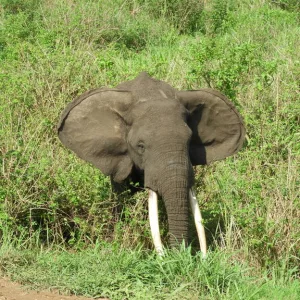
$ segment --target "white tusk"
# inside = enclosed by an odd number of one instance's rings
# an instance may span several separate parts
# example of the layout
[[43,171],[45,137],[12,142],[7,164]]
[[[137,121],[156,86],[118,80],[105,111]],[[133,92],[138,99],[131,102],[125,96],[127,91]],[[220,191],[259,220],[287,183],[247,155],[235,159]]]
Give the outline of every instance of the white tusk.
[[199,206],[195,195],[193,190],[191,188],[189,191],[189,196],[190,204],[194,218],[195,223],[198,235],[200,246],[201,251],[204,257],[206,255],[207,251],[207,249],[206,240],[204,227],[202,223],[202,218]]
[[151,190],[149,190],[149,197],[148,201],[149,213],[149,219],[151,231],[151,233],[156,251],[159,255],[163,255],[163,248],[160,236],[159,228],[158,215],[158,200],[157,193]]

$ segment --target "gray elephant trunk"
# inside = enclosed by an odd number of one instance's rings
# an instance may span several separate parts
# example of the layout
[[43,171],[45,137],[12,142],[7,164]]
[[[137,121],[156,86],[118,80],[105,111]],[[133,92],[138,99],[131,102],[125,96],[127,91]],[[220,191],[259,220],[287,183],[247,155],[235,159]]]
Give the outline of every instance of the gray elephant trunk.
[[187,154],[184,158],[181,153],[180,160],[177,155],[176,160],[169,159],[161,160],[169,163],[160,164],[157,161],[156,176],[152,176],[145,172],[145,185],[157,192],[163,198],[168,218],[170,241],[170,246],[175,246],[182,243],[182,241],[188,242],[188,229],[189,207],[189,190],[192,186],[193,182],[193,170]]
[[163,186],[161,193],[164,201],[167,213],[168,219],[170,239],[170,245],[173,246],[177,244],[181,244],[183,240],[187,245],[188,237],[188,192],[189,188],[185,177],[178,176],[174,181],[169,181],[166,186]]

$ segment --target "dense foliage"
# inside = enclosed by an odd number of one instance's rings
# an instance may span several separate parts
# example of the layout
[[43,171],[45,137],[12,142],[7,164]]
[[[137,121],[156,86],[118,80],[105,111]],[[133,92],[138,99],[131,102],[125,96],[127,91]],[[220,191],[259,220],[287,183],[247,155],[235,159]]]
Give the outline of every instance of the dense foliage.
[[230,252],[237,251],[236,258],[239,262],[249,262],[252,266],[268,269],[277,264],[299,276],[300,238],[300,104],[299,93],[300,71],[300,32],[299,1],[233,0],[192,1],[134,0],[101,1],[97,0],[0,0],[0,158],[1,166],[0,189],[0,237],[15,235],[21,239],[38,238],[40,244],[62,244],[79,248],[100,240],[113,240],[126,247],[144,244],[145,249],[150,246],[145,196],[142,192],[133,198],[124,194],[125,209],[120,216],[115,213],[116,200],[111,193],[109,180],[93,167],[82,161],[62,146],[57,137],[56,126],[62,109],[77,95],[88,89],[101,86],[113,87],[120,82],[134,78],[140,71],[147,70],[151,76],[166,81],[178,89],[217,88],[231,98],[244,118],[247,130],[247,140],[243,149],[236,156],[206,167],[197,168],[197,193],[204,214],[211,249],[225,249]]

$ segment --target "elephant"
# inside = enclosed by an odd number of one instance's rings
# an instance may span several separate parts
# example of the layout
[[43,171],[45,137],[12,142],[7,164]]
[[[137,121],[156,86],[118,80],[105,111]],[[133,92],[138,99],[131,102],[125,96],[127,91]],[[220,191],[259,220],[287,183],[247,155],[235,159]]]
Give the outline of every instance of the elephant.
[[200,241],[200,248],[204,255],[206,251],[205,233],[200,210],[193,190],[194,178],[193,166],[200,165],[206,165],[234,154],[241,149],[245,135],[245,128],[242,118],[234,106],[225,96],[215,89],[205,88],[197,90],[178,91],[167,83],[150,77],[147,72],[142,72],[134,79],[120,84],[115,88],[97,88],[84,93],[68,104],[62,114],[58,127],[58,136],[62,143],[79,157],[92,164],[104,174],[111,177],[112,186],[116,188],[126,185],[129,181],[142,185],[149,190],[149,213],[150,225],[155,248],[158,253],[162,253],[163,249],[159,233],[157,202],[158,196],[163,199],[167,215],[170,236],[169,243],[173,246],[183,243],[188,243],[189,225],[189,204],[195,219],[196,227]]

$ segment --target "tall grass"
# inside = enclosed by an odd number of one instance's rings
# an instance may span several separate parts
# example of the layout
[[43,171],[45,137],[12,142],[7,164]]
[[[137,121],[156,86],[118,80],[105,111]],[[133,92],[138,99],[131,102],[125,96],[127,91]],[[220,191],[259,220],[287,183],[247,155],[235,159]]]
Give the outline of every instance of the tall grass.
[[211,253],[203,260],[201,253],[191,255],[191,248],[166,251],[163,258],[147,252],[138,247],[131,250],[126,249],[115,243],[98,242],[91,248],[75,252],[70,252],[54,247],[42,250],[29,250],[27,245],[21,245],[18,240],[11,239],[8,243],[3,244],[0,251],[0,261],[1,271],[10,276],[13,280],[17,280],[36,289],[55,288],[68,294],[83,295],[90,297],[107,297],[111,299],[228,299],[298,299],[300,291],[300,285],[296,278],[297,270],[286,267],[285,263],[274,266],[267,271],[259,272],[254,268],[238,261],[233,253],[218,250]]
[[38,245],[57,244],[80,248],[100,240],[115,241],[130,248],[142,244],[145,248],[150,247],[145,197],[142,192],[134,197],[124,196],[125,208],[121,214],[115,214],[117,201],[111,193],[109,180],[94,168],[80,160],[62,146],[56,136],[56,126],[61,110],[77,95],[90,88],[101,86],[113,87],[120,82],[133,78],[141,71],[145,70],[155,77],[168,82],[178,89],[217,88],[230,97],[244,117],[247,129],[247,140],[242,151],[236,156],[206,167],[196,168],[196,184],[198,197],[204,214],[211,249],[222,249],[235,254],[236,260],[266,271],[284,263],[285,269],[292,269],[299,264],[300,246],[299,218],[300,214],[299,175],[300,133],[299,69],[299,7],[296,1],[235,1],[225,0],[203,1],[76,1],[68,0],[38,1],[0,0],[0,134],[1,183],[0,188],[0,236],[13,234],[21,239],[34,239],[38,231]]

